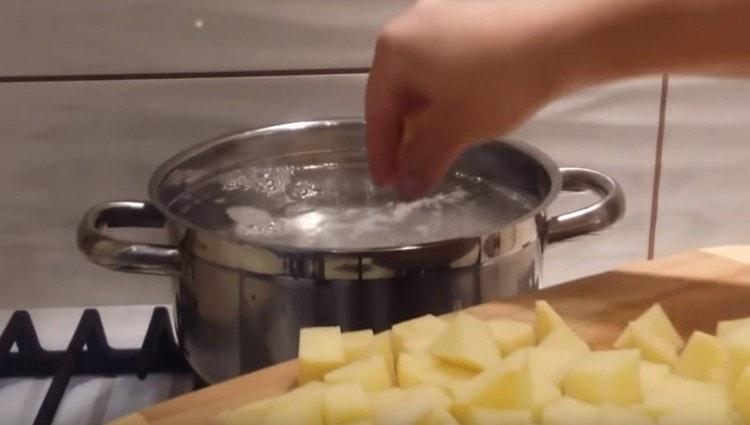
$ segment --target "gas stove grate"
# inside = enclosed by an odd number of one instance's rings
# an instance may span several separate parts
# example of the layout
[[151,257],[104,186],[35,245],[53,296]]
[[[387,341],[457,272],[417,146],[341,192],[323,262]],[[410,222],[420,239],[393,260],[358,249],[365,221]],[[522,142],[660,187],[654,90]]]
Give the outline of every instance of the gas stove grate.
[[[192,371],[176,344],[169,315],[164,307],[156,307],[153,312],[141,349],[114,349],[109,346],[99,313],[93,308],[84,311],[66,351],[47,351],[41,347],[30,314],[25,311],[16,311],[13,315],[0,336],[0,378],[13,377],[33,377],[54,376],[33,424],[38,425],[48,425],[52,423],[72,375],[119,375],[134,374],[143,379],[150,373],[182,373]],[[15,344],[17,351],[11,352]]]

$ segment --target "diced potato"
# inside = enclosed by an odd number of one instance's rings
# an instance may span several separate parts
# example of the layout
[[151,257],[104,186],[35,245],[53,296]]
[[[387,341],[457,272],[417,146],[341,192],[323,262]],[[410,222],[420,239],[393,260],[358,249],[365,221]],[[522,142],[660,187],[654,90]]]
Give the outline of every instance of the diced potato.
[[215,420],[215,425],[255,425],[260,424],[263,418],[271,406],[276,400],[275,398],[271,398],[250,403],[228,411],[222,412]]
[[532,385],[529,372],[525,364],[505,365],[488,369],[470,380],[456,382],[453,387],[454,402],[458,410],[473,406],[506,409],[529,409],[533,403],[532,396]]
[[549,405],[543,412],[542,417],[541,424],[546,425],[596,425],[598,413],[597,407],[587,403],[568,397],[562,397]]
[[359,383],[368,391],[378,391],[390,387],[394,385],[384,359],[380,356],[374,356],[370,358],[353,362],[325,374],[323,379],[327,383]]
[[366,358],[372,355],[374,346],[374,334],[371,329],[347,332],[342,333],[342,340],[345,357],[345,361],[349,362]]
[[750,328],[741,328],[731,333],[725,340],[727,349],[729,362],[728,373],[728,380],[731,384],[736,379],[744,368],[750,364]]
[[406,391],[399,388],[394,388],[372,394],[372,402],[375,418],[375,423],[379,425],[419,425],[428,424],[434,410],[437,408],[435,400],[427,397],[418,397],[412,392]]
[[467,409],[465,413],[461,415],[461,423],[464,425],[533,425],[534,423],[530,410],[505,410],[488,408],[472,407]]
[[715,410],[700,411],[692,409],[688,409],[684,410],[676,409],[665,414],[659,418],[658,425],[738,425],[733,417],[732,413],[727,411],[720,412]]
[[737,412],[746,424],[750,424],[750,366],[746,366],[734,383],[732,390],[732,398],[733,404]]
[[641,408],[643,412],[656,419],[670,412],[677,411],[695,412],[696,415],[712,417],[720,417],[727,414],[731,407],[729,401],[726,387],[723,385],[698,381],[670,374],[664,381],[659,389],[645,396]]
[[557,327],[549,332],[545,338],[540,341],[539,348],[562,349],[577,352],[586,352],[590,351],[589,346],[573,331],[567,327]]
[[565,395],[593,404],[602,404],[625,405],[639,403],[641,399],[639,372],[640,355],[638,350],[615,350],[613,351],[598,351],[585,354],[569,369],[563,380],[563,387]]
[[506,356],[520,348],[534,346],[536,338],[533,325],[513,320],[497,319],[492,319],[487,322],[491,333],[495,340],[503,356]]
[[459,425],[459,423],[448,410],[440,408],[433,408],[430,413],[429,418],[426,422],[427,425]]
[[536,325],[535,329],[537,341],[541,341],[554,329],[560,327],[568,327],[568,326],[559,314],[552,308],[548,302],[539,300],[535,304]]
[[636,410],[612,406],[601,406],[597,413],[596,425],[652,425],[656,423],[648,416]]
[[329,386],[325,391],[323,405],[323,414],[326,425],[344,425],[356,421],[372,419],[373,414],[373,410],[371,402],[367,394],[361,384],[355,383],[343,383]]
[[343,365],[345,361],[345,356],[343,346],[343,341],[340,327],[314,327],[310,328],[304,328],[300,331],[298,363],[299,363],[299,371],[298,380],[300,384],[304,384],[308,382],[321,379],[327,372]]
[[501,360],[500,353],[488,326],[485,322],[465,313],[458,312],[453,321],[433,342],[430,348],[430,353],[447,362],[474,371],[479,371],[499,365]]
[[546,382],[557,387],[560,387],[564,376],[577,359],[584,354],[569,350],[549,348],[536,347],[530,349],[527,355],[527,359],[532,376],[532,379]]
[[375,335],[373,341],[373,352],[380,355],[384,360],[392,380],[395,384],[396,380],[396,373],[391,331],[385,331]]
[[[657,303],[651,307],[634,321],[631,323],[636,323],[639,327],[657,335],[666,340],[676,351],[681,349],[684,345],[684,341],[674,327],[664,309]],[[635,346],[632,340],[632,332],[629,326],[617,340],[614,344],[615,348],[632,348]]]
[[475,373],[445,363],[427,354],[412,354],[404,352],[399,354],[399,359],[397,369],[398,381],[398,385],[405,388],[421,385],[430,385],[448,391],[455,381],[469,379],[473,377]]
[[671,365],[677,360],[678,356],[677,350],[672,343],[661,335],[655,332],[641,323],[633,322],[629,325],[632,341],[634,347],[639,349],[644,359],[660,363]]
[[687,344],[674,366],[674,372],[679,375],[703,381],[720,382],[725,382],[727,378],[728,360],[728,356],[726,348],[723,342],[716,337],[696,330],[690,338]]
[[324,385],[318,382],[311,382],[311,383],[296,389],[278,398],[276,402],[270,405],[269,409],[260,422],[261,425],[277,425],[288,424],[311,425],[323,425],[323,398],[325,389]]
[[750,317],[746,318],[732,320],[718,321],[716,329],[716,336],[720,339],[724,339],[728,337],[732,332],[745,328],[750,328]]
[[639,365],[640,373],[640,379],[641,391],[644,397],[648,394],[660,389],[664,381],[670,373],[670,366],[663,364],[643,360]]
[[404,390],[404,394],[415,399],[421,399],[428,400],[433,407],[444,409],[449,409],[453,403],[452,399],[443,391],[434,387],[421,385]]
[[[426,315],[420,317],[402,322],[392,326],[391,334],[393,339],[394,351],[399,352],[404,350],[405,341],[422,340],[430,341],[447,328],[448,324],[445,320],[439,318],[433,315]],[[428,347],[429,342],[425,343]]]

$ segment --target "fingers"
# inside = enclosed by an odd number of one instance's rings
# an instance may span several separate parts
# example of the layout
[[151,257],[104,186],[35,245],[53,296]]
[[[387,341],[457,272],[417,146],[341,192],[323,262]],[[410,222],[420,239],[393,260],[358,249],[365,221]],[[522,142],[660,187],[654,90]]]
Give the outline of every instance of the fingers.
[[398,163],[397,153],[401,137],[402,125],[402,108],[400,97],[400,88],[391,64],[386,39],[378,39],[374,58],[367,84],[365,99],[365,111],[367,126],[367,146],[370,171],[374,183],[379,186],[392,184],[396,176]]
[[400,197],[407,199],[413,199],[421,196],[440,183],[452,164],[462,152],[466,144],[462,135],[459,118],[461,114],[454,114],[443,108],[432,107],[423,111],[411,118],[406,122],[404,130],[404,141],[400,148],[398,165],[399,170],[396,182],[396,188]]

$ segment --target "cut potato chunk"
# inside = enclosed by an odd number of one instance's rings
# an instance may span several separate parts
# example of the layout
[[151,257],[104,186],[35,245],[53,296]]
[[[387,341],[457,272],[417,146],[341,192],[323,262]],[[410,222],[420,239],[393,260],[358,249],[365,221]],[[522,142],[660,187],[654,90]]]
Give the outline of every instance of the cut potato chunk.
[[454,382],[469,379],[477,374],[470,371],[447,364],[427,354],[412,354],[403,352],[399,354],[397,370],[399,387],[406,388],[422,385],[430,385],[444,390],[449,391]]
[[641,391],[644,397],[648,394],[660,389],[664,381],[670,373],[670,366],[663,364],[643,360],[639,366]]
[[359,383],[368,391],[378,391],[394,385],[384,359],[380,356],[374,356],[368,359],[353,362],[325,374],[324,379],[325,383]]
[[492,319],[487,322],[491,333],[495,340],[503,356],[506,356],[520,348],[534,346],[536,337],[533,326],[529,324],[512,320],[496,319]]
[[640,328],[648,333],[652,333],[657,335],[663,339],[677,351],[681,349],[684,345],[684,341],[674,327],[668,316],[660,304],[656,303],[651,307],[628,326],[614,344],[615,348],[632,348],[636,345],[632,339],[631,327],[634,322]]
[[597,412],[597,425],[652,425],[656,423],[647,415],[636,410],[612,406],[601,406]]
[[374,343],[374,334],[372,330],[369,329],[363,330],[347,332],[342,333],[342,342],[346,361],[349,362],[366,358],[372,355]]
[[458,313],[451,324],[434,340],[430,348],[430,353],[446,362],[477,372],[500,364],[501,356],[494,339],[486,323],[466,313]]
[[588,353],[581,357],[568,371],[563,380],[563,387],[565,395],[593,404],[602,404],[625,405],[639,403],[641,399],[639,372],[640,355],[638,350],[616,350],[612,351],[600,351]]
[[405,390],[396,388],[372,394],[372,402],[375,412],[375,423],[386,425],[392,424],[415,425],[456,425],[455,419],[446,417],[446,410],[452,401],[441,391],[434,388],[424,387],[416,387]]
[[459,410],[474,406],[504,409],[526,409],[532,406],[532,386],[529,372],[525,364],[510,365],[506,364],[486,370],[470,380],[457,382],[453,387],[453,393],[455,405]]
[[732,320],[718,321],[716,329],[716,336],[721,339],[725,339],[732,333],[737,330],[745,328],[750,328],[750,317],[746,318]]
[[343,345],[343,340],[340,327],[313,327],[300,330],[298,362],[299,360],[299,373],[298,380],[300,384],[304,384],[308,382],[321,379],[327,372],[343,365],[345,361],[345,357]]
[[736,408],[739,415],[744,421],[746,424],[750,424],[750,366],[746,366],[734,383],[732,391],[732,399],[734,407]]
[[531,412],[527,410],[506,410],[486,408],[476,407],[468,409],[461,417],[461,423],[464,425],[534,425]]
[[395,384],[396,380],[396,373],[391,331],[385,331],[375,335],[373,341],[373,353],[381,356],[384,360],[392,380]]
[[568,326],[561,316],[552,308],[548,302],[544,301],[536,301],[535,306],[536,325],[535,329],[537,341],[541,341],[554,329],[560,327],[568,327]]
[[641,323],[633,322],[629,326],[634,347],[639,349],[644,359],[659,363],[670,365],[674,364],[678,357],[677,349],[665,338],[659,334],[651,330]]
[[536,347],[529,350],[528,354],[529,370],[531,371],[532,379],[548,383],[557,387],[561,387],[563,378],[569,369],[582,354],[578,352],[567,350],[550,348]]
[[697,416],[718,417],[728,414],[731,408],[728,398],[726,386],[720,384],[703,382],[674,375],[669,375],[664,381],[659,389],[645,396],[641,410],[656,420],[670,412],[677,411],[689,413],[694,412]]
[[277,398],[275,402],[271,404],[267,412],[263,417],[259,424],[266,425],[298,424],[303,425],[320,425],[324,424],[323,413],[323,401],[325,386],[319,382],[312,382],[309,384],[305,385]]
[[373,409],[370,399],[361,384],[353,383],[343,383],[329,386],[325,391],[323,405],[323,414],[326,425],[344,425],[352,422],[371,419],[373,415]]
[[726,344],[728,356],[728,380],[731,384],[735,380],[746,366],[750,365],[750,328],[743,328],[733,331],[726,339]]
[[576,333],[566,326],[567,327],[558,327],[550,331],[544,339],[540,342],[539,347],[542,348],[561,349],[577,352],[586,352],[591,351],[589,347]]
[[562,397],[549,405],[543,412],[541,423],[544,425],[596,425],[598,413],[597,407],[579,400],[567,397]]
[[395,352],[404,351],[405,342],[409,341],[422,340],[425,348],[430,344],[431,340],[444,331],[448,324],[445,320],[438,318],[433,315],[426,315],[399,323],[393,326],[391,331],[393,339],[393,343]]
[[676,374],[703,381],[721,382],[725,382],[727,378],[728,362],[728,356],[726,348],[723,342],[716,337],[696,330],[690,338],[686,346],[674,366],[674,370]]

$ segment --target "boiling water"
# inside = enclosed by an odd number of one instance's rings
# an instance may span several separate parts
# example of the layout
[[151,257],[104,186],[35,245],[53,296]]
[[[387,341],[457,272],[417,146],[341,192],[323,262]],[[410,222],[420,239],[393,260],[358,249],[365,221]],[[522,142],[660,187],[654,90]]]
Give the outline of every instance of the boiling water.
[[429,242],[470,235],[499,226],[530,211],[536,202],[504,188],[492,185],[482,179],[456,173],[448,177],[440,188],[428,197],[409,202],[400,202],[392,191],[376,189],[371,182],[366,165],[359,163],[266,167],[250,165],[212,178],[179,196],[169,207],[172,211],[196,225],[229,234],[243,240],[258,241],[309,248],[343,249],[388,247]]

